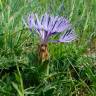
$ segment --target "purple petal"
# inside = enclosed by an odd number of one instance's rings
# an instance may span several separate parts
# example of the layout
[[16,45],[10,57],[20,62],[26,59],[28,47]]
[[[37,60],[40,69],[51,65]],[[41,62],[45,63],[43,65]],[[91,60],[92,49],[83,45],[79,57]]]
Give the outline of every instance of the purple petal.
[[48,24],[49,16],[46,12],[44,16],[42,16],[41,23],[44,29],[47,30],[48,26]]
[[66,31],[64,30],[70,28],[70,25],[68,20],[62,17],[60,17],[59,19],[58,17],[57,23],[55,25],[54,29],[51,31],[56,32],[61,32]]
[[57,20],[58,16],[55,17],[51,16],[50,19],[50,21],[48,25],[48,33],[47,38],[52,35],[54,35],[54,33],[56,34],[58,32],[54,32],[51,30],[54,29],[55,25],[57,22]]
[[58,22],[58,17],[55,17],[54,19],[54,23],[52,29],[53,33],[54,31],[54,29]]
[[59,42],[70,42],[76,39],[76,36],[73,30],[68,30],[70,31],[66,31],[66,33],[62,36],[60,37]]
[[35,14],[36,19],[35,22],[35,26],[39,29],[43,28],[42,27],[42,26],[37,14]]
[[[28,18],[28,25],[30,30],[32,30],[32,27],[34,27],[34,28],[39,35],[41,35],[39,25],[40,27],[39,22],[39,20],[37,15],[36,14],[34,15],[33,13],[29,15]],[[35,18],[36,16],[36,20]]]
[[44,14],[41,18],[41,25],[44,19]]
[[31,14],[28,18],[28,24],[30,29],[32,29],[33,23],[33,18]]
[[54,24],[54,17],[52,16],[50,16],[48,20],[48,22],[47,26],[48,24],[47,29],[50,33],[51,32]]
[[51,17],[46,13],[45,15],[41,17],[41,23],[43,28],[41,30],[43,29],[44,32],[42,34],[43,39],[45,39],[45,41],[48,40],[49,36],[50,31],[51,32],[53,21],[52,22],[52,17]]

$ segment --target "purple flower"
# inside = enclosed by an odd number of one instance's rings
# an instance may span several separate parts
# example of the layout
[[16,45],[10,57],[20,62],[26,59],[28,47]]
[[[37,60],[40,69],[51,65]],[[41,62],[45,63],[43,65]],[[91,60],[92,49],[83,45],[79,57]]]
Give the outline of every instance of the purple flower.
[[[41,42],[41,43],[56,42],[70,42],[76,39],[76,35],[75,34],[74,29],[72,29],[71,25],[68,20],[63,17],[55,16],[56,17],[52,16],[48,15],[50,14],[45,13],[43,16],[42,15],[40,20],[37,14],[32,14],[28,16],[28,20],[27,23],[30,29],[32,30],[33,27],[36,31],[36,34],[37,32],[40,38]],[[63,35],[61,34],[58,40],[49,40],[49,37],[55,35],[59,33],[63,33]]]

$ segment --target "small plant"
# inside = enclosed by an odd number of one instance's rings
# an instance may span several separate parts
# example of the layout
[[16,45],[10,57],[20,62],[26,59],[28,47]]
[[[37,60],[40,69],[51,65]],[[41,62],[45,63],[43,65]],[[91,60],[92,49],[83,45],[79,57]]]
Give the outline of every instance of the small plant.
[[[33,14],[33,13],[29,15],[28,18],[28,19],[26,23],[25,20],[23,20],[25,25],[30,29],[31,32],[33,27],[34,29],[38,35],[40,40],[40,42],[38,48],[38,56],[41,61],[43,61],[48,60],[49,56],[48,53],[49,55],[48,50],[48,42],[56,43],[61,42],[70,42],[76,39],[76,35],[74,31],[74,30],[69,22],[66,18],[57,16],[50,16],[49,14],[45,13],[41,18],[40,20],[37,14]],[[55,35],[59,34],[60,34],[59,39],[55,40],[50,40],[50,37]]]

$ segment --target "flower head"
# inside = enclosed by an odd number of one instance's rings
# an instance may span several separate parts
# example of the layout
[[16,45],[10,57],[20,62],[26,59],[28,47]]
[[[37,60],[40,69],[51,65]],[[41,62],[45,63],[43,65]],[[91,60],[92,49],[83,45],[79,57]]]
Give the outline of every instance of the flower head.
[[[28,16],[28,20],[27,23],[29,27],[29,28],[31,31],[33,27],[35,29],[37,34],[39,35],[41,42],[41,43],[56,42],[70,42],[76,39],[76,36],[74,31],[71,26],[71,25],[67,19],[63,17],[55,16],[50,16],[49,14],[45,13],[43,16],[42,15],[40,20],[37,14],[31,14]],[[62,34],[58,40],[49,40],[49,37],[59,33],[61,33],[64,32],[63,35]]]

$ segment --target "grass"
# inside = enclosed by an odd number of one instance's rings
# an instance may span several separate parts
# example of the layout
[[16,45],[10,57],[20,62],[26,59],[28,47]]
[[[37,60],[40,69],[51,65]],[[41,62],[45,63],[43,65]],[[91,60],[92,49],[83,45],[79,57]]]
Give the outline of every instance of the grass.
[[[96,58],[96,27],[95,29],[96,21],[96,0],[0,0],[0,96],[95,96],[96,92]],[[75,42],[70,43],[66,44],[51,44],[50,42],[48,46],[50,55],[50,60],[44,63],[43,69],[41,65],[37,60],[36,50],[38,42],[38,37],[36,38],[30,33],[28,29],[24,29],[24,27],[22,23],[22,17],[28,14],[28,13],[35,12],[41,15],[46,11],[51,14],[53,15],[57,15],[64,16],[69,19],[78,35],[78,40]],[[49,68],[46,75],[46,68],[48,64]]]

